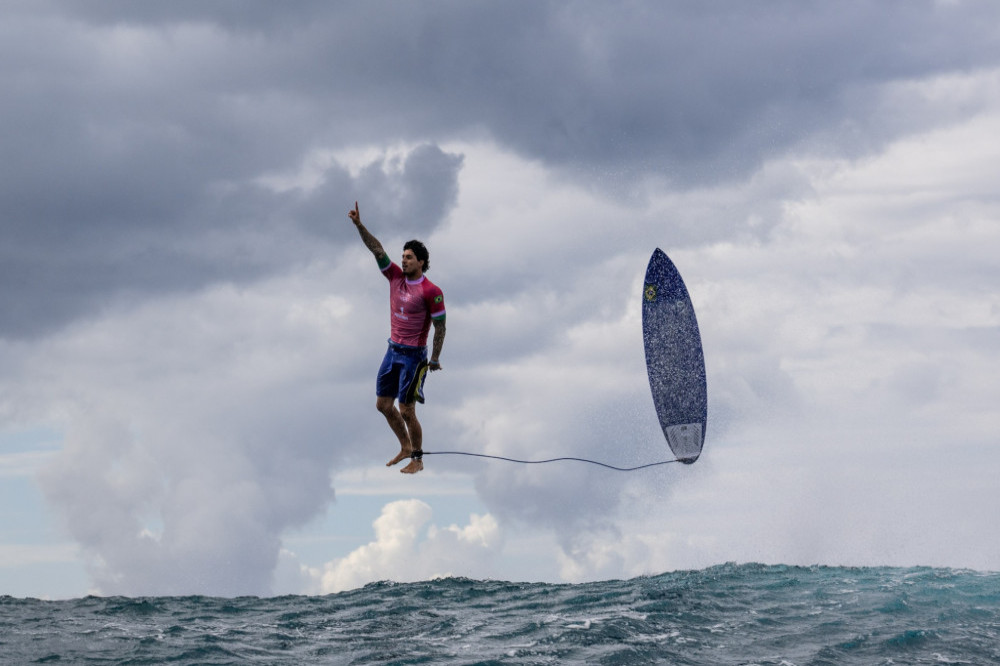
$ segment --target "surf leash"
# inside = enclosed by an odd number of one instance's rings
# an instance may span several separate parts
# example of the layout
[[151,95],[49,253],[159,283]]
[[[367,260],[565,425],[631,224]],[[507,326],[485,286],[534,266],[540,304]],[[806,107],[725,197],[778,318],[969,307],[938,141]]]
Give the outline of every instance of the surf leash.
[[457,451],[423,451],[421,455],[459,455],[499,460],[516,463],[525,464],[542,464],[563,461],[574,461],[592,464],[618,471],[624,472],[628,472],[666,464],[680,462],[680,459],[667,460],[649,463],[633,467],[620,467],[593,460],[576,457],[562,457],[543,460],[524,460],[492,455],[477,453]]

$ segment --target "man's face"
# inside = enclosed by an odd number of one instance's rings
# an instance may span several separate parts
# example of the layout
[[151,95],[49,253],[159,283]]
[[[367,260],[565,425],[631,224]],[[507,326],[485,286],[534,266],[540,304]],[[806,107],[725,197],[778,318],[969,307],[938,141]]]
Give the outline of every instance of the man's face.
[[406,249],[402,255],[401,268],[405,276],[416,275],[422,271],[422,262],[419,261],[412,250]]

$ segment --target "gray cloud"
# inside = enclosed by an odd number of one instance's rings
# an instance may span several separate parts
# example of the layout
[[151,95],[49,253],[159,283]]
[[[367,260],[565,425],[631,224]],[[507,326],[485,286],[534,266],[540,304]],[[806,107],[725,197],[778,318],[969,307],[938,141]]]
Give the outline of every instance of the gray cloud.
[[[336,124],[368,140],[431,135],[482,126],[504,143],[554,163],[665,171],[678,180],[708,179],[737,174],[819,130],[844,124],[846,107],[852,131],[887,133],[867,139],[881,142],[894,132],[875,118],[878,84],[939,72],[962,71],[996,63],[998,54],[990,33],[998,10],[989,3],[927,3],[857,2],[836,6],[818,2],[709,5],[701,3],[598,3],[512,2],[500,4],[437,3],[433,5],[299,3],[296,13],[265,3],[244,3],[238,11],[222,5],[173,4],[165,9],[118,3],[85,4],[71,10],[99,25],[121,22],[156,28],[192,23],[213,26],[244,55],[261,63],[250,84],[337,103]],[[220,74],[234,64],[225,59],[211,65]]]
[[[347,207],[356,198],[366,202],[366,217],[385,227],[402,228],[426,234],[444,219],[455,201],[461,156],[446,154],[430,143],[416,148],[398,164],[378,159],[367,166],[355,180],[338,164],[326,170],[323,184],[311,191],[275,192],[252,182],[233,187],[213,187],[211,183],[179,190],[178,197],[192,199],[169,213],[149,202],[134,202],[130,211],[117,211],[113,202],[108,209],[81,210],[82,220],[71,214],[72,201],[64,202],[67,209],[13,218],[0,253],[0,279],[6,288],[0,294],[0,335],[15,337],[34,335],[120,299],[197,288],[215,282],[247,282],[319,259],[334,259],[334,249],[356,232],[345,221]],[[106,173],[93,188],[116,191],[121,182]],[[145,204],[151,205],[149,216],[140,212]],[[37,222],[17,224],[20,219]]]
[[[9,9],[1,77],[7,93],[0,135],[0,220],[4,234],[0,336],[31,336],[85,314],[116,293],[185,290],[218,280],[248,281],[299,260],[324,232],[322,220],[353,197],[371,197],[370,212],[421,231],[430,229],[454,201],[456,162],[424,147],[407,159],[406,174],[388,174],[378,166],[362,171],[357,182],[333,168],[320,190],[307,196],[260,191],[253,184],[261,174],[292,170],[313,148],[434,143],[484,134],[528,157],[619,188],[644,175],[690,185],[744,176],[768,157],[801,146],[860,154],[923,125],[923,105],[916,99],[904,117],[886,118],[881,83],[996,65],[1000,53],[989,33],[1000,9],[990,3],[736,3],[720,8],[699,3],[516,3],[358,4],[297,3],[293,12],[273,4],[84,2],[19,4]],[[294,258],[266,251],[292,245]],[[312,232],[307,240],[294,237],[299,228]]]
[[[294,10],[266,1],[238,3],[26,2],[5,5],[0,46],[0,81],[6,89],[0,126],[0,349],[6,361],[0,408],[27,420],[67,419],[68,443],[42,478],[44,490],[93,564],[94,581],[106,592],[264,594],[284,533],[322,512],[331,499],[328,471],[384,460],[389,432],[371,404],[371,379],[385,336],[384,284],[377,272],[355,279],[364,251],[344,214],[354,200],[383,242],[431,235],[436,277],[450,303],[446,372],[431,381],[434,405],[425,412],[428,444],[529,458],[575,455],[627,465],[666,454],[645,390],[633,289],[652,246],[671,243],[696,300],[710,358],[711,439],[710,455],[695,468],[621,479],[591,468],[529,469],[434,459],[432,467],[476,474],[478,493],[505,525],[539,526],[581,561],[607,534],[660,539],[675,499],[686,513],[689,553],[753,554],[756,534],[748,520],[717,548],[696,537],[733,528],[740,502],[675,491],[693,477],[767,494],[768,507],[790,502],[781,478],[814,460],[790,446],[812,446],[813,425],[831,442],[864,450],[871,437],[841,437],[841,420],[865,423],[885,439],[949,434],[952,418],[901,430],[877,411],[911,423],[906,407],[952,413],[956,384],[974,418],[962,421],[985,450],[988,410],[975,370],[996,346],[993,314],[955,303],[995,281],[989,231],[995,186],[985,179],[973,189],[894,174],[926,157],[892,158],[876,174],[845,171],[849,184],[810,171],[798,158],[830,158],[820,168],[833,170],[908,134],[974,117],[991,95],[935,93],[936,84],[997,67],[1000,51],[993,34],[1000,8],[986,2],[553,3],[297,3]],[[921,332],[912,322],[939,311],[961,323],[961,330]],[[943,295],[925,269],[945,254],[950,260]],[[450,145],[482,150],[479,164]],[[897,208],[871,206],[889,190]],[[775,511],[768,537],[788,526]],[[954,370],[952,350],[971,348]],[[916,220],[936,233],[909,233]],[[315,178],[296,180],[306,164]]]

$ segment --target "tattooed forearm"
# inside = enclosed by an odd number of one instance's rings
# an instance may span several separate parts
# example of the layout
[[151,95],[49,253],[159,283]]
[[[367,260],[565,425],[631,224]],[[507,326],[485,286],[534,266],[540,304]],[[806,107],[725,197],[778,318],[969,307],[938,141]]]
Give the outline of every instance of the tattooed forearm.
[[446,327],[445,320],[433,320],[434,328],[434,333],[431,360],[438,360],[442,349],[446,331]]

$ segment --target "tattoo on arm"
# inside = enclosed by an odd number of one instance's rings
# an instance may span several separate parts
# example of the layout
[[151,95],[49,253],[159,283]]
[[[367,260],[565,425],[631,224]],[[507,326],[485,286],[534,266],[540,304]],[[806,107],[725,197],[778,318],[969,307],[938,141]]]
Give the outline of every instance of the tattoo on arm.
[[433,320],[434,332],[432,352],[431,359],[439,359],[440,354],[442,349],[446,331],[445,319]]
[[373,254],[377,260],[381,260],[386,254],[382,245],[367,229],[361,222],[355,223],[361,237],[365,245]]

